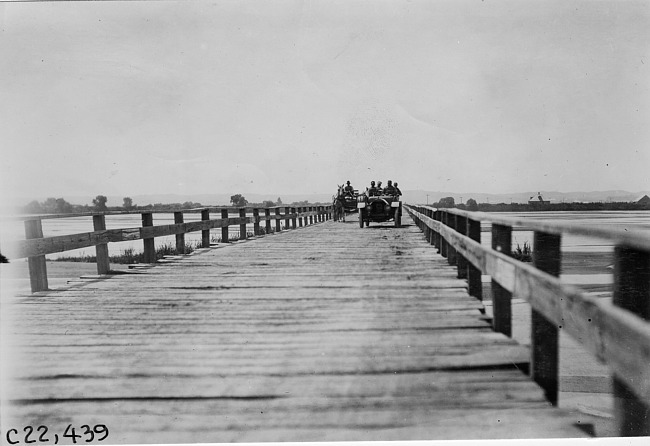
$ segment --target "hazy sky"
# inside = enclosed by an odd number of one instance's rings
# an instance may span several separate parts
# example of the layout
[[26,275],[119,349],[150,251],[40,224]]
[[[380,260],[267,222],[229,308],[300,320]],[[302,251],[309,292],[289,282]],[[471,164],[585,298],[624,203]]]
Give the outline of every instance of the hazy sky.
[[457,1],[355,1],[218,1],[0,3],[0,145],[2,152],[0,187],[6,201],[15,196],[132,195],[155,193],[327,193],[349,178],[355,186],[364,186],[372,179],[396,179],[402,188],[491,193],[536,190],[579,191],[621,189],[632,191],[650,190],[650,1]]

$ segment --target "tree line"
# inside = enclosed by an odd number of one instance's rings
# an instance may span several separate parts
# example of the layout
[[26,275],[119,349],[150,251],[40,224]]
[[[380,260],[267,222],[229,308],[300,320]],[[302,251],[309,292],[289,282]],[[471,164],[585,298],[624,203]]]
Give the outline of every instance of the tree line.
[[650,210],[650,204],[631,202],[594,202],[584,203],[576,202],[539,204],[539,203],[530,204],[526,203],[477,203],[475,199],[470,198],[466,203],[460,203],[456,204],[453,197],[445,197],[429,206],[439,208],[456,208],[469,211],[496,212],[521,212],[544,211],[558,212],[561,211],[588,211],[625,210]]
[[[56,214],[79,213],[103,212],[112,211],[171,211],[191,209],[207,207],[198,202],[187,201],[182,203],[159,203],[143,205],[134,204],[132,197],[124,197],[122,206],[107,206],[107,197],[103,195],[97,195],[92,201],[92,205],[86,204],[84,205],[72,204],[62,198],[57,198],[51,197],[41,202],[34,200],[30,202],[21,209],[22,212],[28,214]],[[260,203],[250,203],[242,194],[236,194],[230,197],[230,202],[233,207],[256,207],[265,208],[279,206],[283,205],[280,196],[276,201],[266,200]],[[289,206],[305,206],[313,204],[323,204],[321,203],[310,203],[306,201],[292,202]]]

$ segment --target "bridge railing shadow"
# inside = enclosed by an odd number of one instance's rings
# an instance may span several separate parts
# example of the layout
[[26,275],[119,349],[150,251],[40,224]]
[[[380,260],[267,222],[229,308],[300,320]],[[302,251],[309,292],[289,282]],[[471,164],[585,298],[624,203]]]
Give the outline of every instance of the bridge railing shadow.
[[[427,241],[436,247],[449,264],[457,266],[458,276],[467,280],[470,294],[482,301],[481,274],[492,276],[494,330],[512,336],[512,296],[526,300],[531,306],[531,358],[529,374],[544,390],[549,401],[557,406],[559,387],[559,329],[564,330],[611,369],[613,377],[616,420],[620,436],[650,436],[650,239],[639,231],[610,229],[566,222],[556,222],[500,216],[488,213],[405,205],[405,209],[424,233]],[[562,236],[568,234],[608,239],[615,246],[614,283],[613,303],[609,303],[590,296],[579,289],[560,281],[561,257],[560,247]],[[512,258],[512,229],[521,225],[533,231],[533,266]],[[492,233],[492,248],[481,245],[481,222],[490,223]]]
[[[319,206],[256,208],[217,208],[213,207],[172,211],[126,211],[91,213],[36,215],[23,218],[26,238],[3,246],[3,253],[11,259],[20,259],[27,258],[31,291],[35,292],[48,290],[47,272],[45,255],[58,253],[83,248],[96,247],[97,271],[100,275],[111,274],[108,249],[108,243],[138,240],[143,240],[145,263],[156,263],[155,238],[174,235],[177,253],[185,253],[185,234],[202,231],[201,245],[204,249],[210,247],[210,229],[221,228],[221,240],[226,244],[229,240],[229,227],[239,225],[240,239],[247,238],[247,225],[253,224],[253,235],[257,236],[281,231],[310,225],[331,219],[332,206]],[[48,219],[74,218],[72,217],[92,217],[93,231],[89,232],[47,237],[43,236],[42,221]],[[106,217],[125,214],[141,214],[142,227],[106,229]],[[174,214],[174,225],[154,225],[154,214]],[[201,213],[201,221],[185,222],[183,216],[188,213]],[[221,218],[210,218],[215,212]],[[237,217],[230,216],[233,211],[237,212]]]

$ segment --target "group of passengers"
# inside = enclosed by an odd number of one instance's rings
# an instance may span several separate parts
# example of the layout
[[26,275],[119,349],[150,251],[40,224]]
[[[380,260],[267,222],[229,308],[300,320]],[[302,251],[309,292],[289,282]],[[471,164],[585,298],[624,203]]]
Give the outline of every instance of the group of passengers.
[[[387,180],[387,187],[382,188],[382,183],[380,180],[376,184],[375,181],[371,181],[371,186],[367,188],[366,192],[368,196],[379,196],[384,195],[399,196],[403,195],[401,191],[398,187],[398,183],[397,182],[393,184],[391,180]],[[350,181],[347,181],[347,185],[343,189],[343,193],[346,194],[353,195],[355,191],[353,187],[350,183]]]
[[368,196],[392,195],[390,196],[402,195],[402,193],[398,187],[398,183],[397,182],[393,184],[391,180],[387,180],[387,187],[382,188],[382,182],[379,180],[375,186],[375,181],[371,181],[371,186],[367,190]]

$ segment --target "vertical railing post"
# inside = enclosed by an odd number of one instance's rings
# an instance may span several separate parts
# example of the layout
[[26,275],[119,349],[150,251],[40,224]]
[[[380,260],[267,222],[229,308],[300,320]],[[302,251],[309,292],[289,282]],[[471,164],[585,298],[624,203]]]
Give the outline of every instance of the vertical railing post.
[[264,213],[265,211],[265,228],[266,234],[271,234],[272,229],[271,224],[271,213],[270,208],[265,208]]
[[[155,241],[154,237],[143,238],[144,252],[144,263],[156,263]],[[141,213],[142,223],[142,227],[144,228],[153,226],[153,215],[151,212]]]
[[[185,254],[185,233],[175,233],[176,250],[177,254],[181,254],[181,255]],[[184,220],[183,211],[175,211],[174,214],[174,220],[175,224],[183,224]]]
[[280,209],[281,208],[277,207],[275,209],[275,224],[276,232],[281,232],[281,221],[279,217],[280,217]]
[[[470,262],[468,262],[468,284],[469,288],[468,290],[470,295],[477,298],[480,301],[482,301],[482,279],[481,281],[482,271]],[[467,222],[467,234],[470,239],[480,244],[481,242],[481,225],[480,221],[469,218]]]
[[296,229],[297,227],[297,214],[296,216],[297,209],[294,207],[293,206],[290,210],[290,211],[292,215],[291,221],[292,223],[292,229]]
[[[614,287],[613,304],[625,309],[646,320],[650,320],[650,253],[624,247],[617,247],[615,248],[614,267]],[[618,434],[622,437],[635,436],[650,436],[650,407],[638,398],[621,379],[614,377],[614,389],[615,415],[619,430]]]
[[309,208],[309,214],[310,212],[309,219],[309,225],[312,225],[314,222],[314,216],[312,214],[314,208],[315,207],[311,206]]
[[[440,233],[440,253],[442,257],[447,258],[448,256],[448,245],[444,237]],[[440,211],[440,221],[441,225],[445,225],[446,227],[447,217],[447,212],[445,211]]]
[[[440,233],[436,231],[434,234],[434,245],[437,249],[439,254],[442,252],[441,242],[441,238]],[[437,210],[436,209],[433,213],[433,219],[440,223],[441,219],[441,211]]]
[[[209,248],[210,246],[210,229],[203,229],[202,232],[202,247],[205,248]],[[210,219],[210,214],[209,209],[203,209],[201,212],[201,220],[204,221],[209,221]]]
[[254,207],[253,212],[253,232],[255,236],[261,235],[260,234],[260,220],[259,209]]
[[[453,246],[453,244],[448,242],[447,245],[447,254],[448,264],[454,266],[457,264],[457,254],[456,250]],[[446,211],[446,224],[450,229],[455,230],[456,228],[456,215]]]
[[240,235],[239,239],[242,240],[246,240],[247,238],[247,224],[245,220],[247,215],[247,212],[245,207],[243,207],[239,209],[239,217],[244,220],[244,221],[240,223]]
[[286,206],[284,207],[285,223],[285,228],[286,230],[290,229],[290,223],[291,219],[289,214],[291,213],[291,208]]
[[[304,217],[300,216],[298,218],[298,223],[299,227],[303,227],[303,218]],[[299,207],[298,206],[297,211],[300,215],[303,211],[304,213],[304,207]]]
[[[559,376],[559,327],[533,308],[532,310],[531,327],[531,377],[544,389],[547,400],[554,405],[558,404]],[[533,264],[538,270],[559,278],[561,266],[561,236],[559,235],[535,231],[533,243]]]
[[[420,218],[416,217],[413,220],[423,233],[424,236],[428,243],[429,241],[429,233],[428,228],[425,224],[424,222],[424,218]],[[418,207],[414,207],[414,211],[420,213],[424,216],[428,215],[427,214],[427,210]]]
[[[429,244],[431,244],[433,235],[432,230],[426,225],[424,220],[418,220],[418,225],[423,232],[424,230],[425,238]],[[419,207],[418,212],[419,212],[428,217],[430,216],[430,210],[426,208]]]
[[222,243],[229,243],[229,233],[228,214],[228,210],[227,208],[225,209],[221,209],[221,221],[222,219],[221,235]]
[[[444,258],[448,259],[449,251],[449,244],[445,238],[441,235],[441,253]],[[448,214],[446,211],[442,211],[441,214],[441,224],[445,226],[448,226]]]
[[[95,250],[96,248],[97,270],[98,274],[108,274],[110,271],[110,262],[109,258],[108,245],[105,243],[96,245]],[[93,227],[94,231],[106,231],[105,214],[98,214],[93,216]]]
[[[510,337],[512,336],[512,324],[511,293],[492,278],[493,325],[493,329],[497,332],[502,333]],[[512,227],[498,224],[492,224],[492,249],[508,256],[511,256],[512,234]]]
[[[460,279],[467,279],[467,272],[468,262],[462,254],[457,253],[457,258],[456,262],[457,266],[457,277]],[[463,235],[467,236],[467,218],[460,215],[456,215],[456,223],[455,227],[457,232]]]
[[[34,292],[48,290],[48,284],[46,263],[46,259],[44,255],[28,257],[28,265],[30,280],[31,291]],[[24,223],[26,239],[32,239],[43,238],[42,224],[40,219],[33,220],[26,220]]]
[[[436,233],[434,229],[430,228],[429,231],[429,241],[430,245],[435,245],[435,241]],[[435,213],[436,212],[431,209],[427,209],[425,208],[424,210],[426,215],[433,220],[435,220]]]

